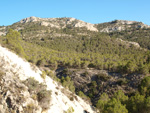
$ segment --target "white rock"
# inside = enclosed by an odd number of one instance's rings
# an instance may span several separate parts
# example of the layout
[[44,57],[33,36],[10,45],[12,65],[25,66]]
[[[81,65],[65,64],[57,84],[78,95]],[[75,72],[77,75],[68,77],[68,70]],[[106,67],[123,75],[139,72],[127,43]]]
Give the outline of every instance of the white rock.
[[[63,87],[58,85],[57,83],[53,81],[50,77],[46,76],[46,78],[44,81],[41,77],[41,71],[38,69],[35,73],[34,69],[33,71],[30,64],[21,58],[19,57],[15,54],[11,52],[7,49],[0,46],[0,60],[2,64],[3,62],[3,67],[2,65],[3,70],[11,71],[17,74],[21,80],[25,80],[30,77],[32,77],[39,82],[47,85],[47,90],[51,90],[52,92],[52,96],[51,94],[52,99],[50,105],[50,110],[49,108],[48,113],[62,113],[68,109],[69,107],[73,107],[73,108],[75,111],[75,113],[83,113],[85,109],[86,110],[91,113],[95,113],[89,104],[85,103],[81,98],[77,96],[78,100],[78,101],[74,99],[74,101],[72,101],[64,94],[60,91]],[[58,92],[58,95],[55,94],[55,92]],[[56,87],[58,87],[61,89],[56,89]],[[71,92],[69,91],[68,91],[69,93]]]
[[33,17],[26,18],[21,20],[20,23],[26,23],[31,22],[35,22],[39,20],[39,18],[37,17],[31,16]]
[[69,24],[73,24],[74,27],[83,27],[87,28],[87,30],[95,31],[98,32],[97,28],[93,26],[95,25],[94,24],[83,22],[85,21],[78,20],[74,18],[42,18],[34,17],[31,17],[23,19],[19,22],[21,23],[36,22],[40,22],[41,25],[45,26],[49,26],[57,28],[61,29],[59,28],[64,28]]

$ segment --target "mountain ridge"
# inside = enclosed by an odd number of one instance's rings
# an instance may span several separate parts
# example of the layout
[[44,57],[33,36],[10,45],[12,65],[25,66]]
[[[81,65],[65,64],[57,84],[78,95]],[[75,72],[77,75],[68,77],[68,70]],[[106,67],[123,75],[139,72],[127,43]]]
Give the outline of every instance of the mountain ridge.
[[[92,24],[87,22],[85,22],[81,20],[79,20],[75,18],[70,17],[54,18],[42,18],[31,16],[32,17],[25,18],[18,22],[22,23],[33,22],[40,21],[44,21],[40,23],[42,24],[41,25],[47,26],[50,25],[53,27],[55,26],[57,28],[61,28],[58,26],[57,26],[53,24],[48,23],[47,21],[55,21],[59,19],[61,20],[62,19],[66,19],[65,23],[67,24],[71,24],[71,22],[75,21],[79,21],[74,23],[77,23],[72,26],[77,27],[85,27],[89,30],[94,31],[98,31],[97,29],[97,26],[100,25],[108,23],[111,24],[115,24],[115,26],[111,27],[112,26],[104,28],[100,30],[99,31],[102,32],[109,32],[118,31],[125,30],[125,27],[123,26],[124,27],[120,27],[120,25],[127,25],[137,24],[138,25],[135,27],[139,28],[150,28],[150,26],[145,24],[141,22],[136,21],[120,20],[115,20],[108,22],[100,23],[96,24]],[[67,26],[62,26],[64,27],[61,27],[62,28],[66,27]],[[130,25],[129,27],[131,27]],[[45,21],[47,22],[44,22]]]
[[[52,18],[43,18],[32,16],[30,17],[28,17],[20,20],[20,21],[13,23],[15,24],[19,23],[22,24],[33,23],[37,23],[42,26],[55,28],[58,29],[71,28],[69,27],[76,28],[85,28],[90,31],[99,32],[103,32],[107,33],[126,30],[129,28],[133,28],[132,27],[136,28],[140,28],[144,29],[142,28],[149,29],[150,27],[150,26],[141,22],[136,21],[120,20],[115,20],[108,22],[94,24],[86,22],[83,21],[75,18],[69,17]],[[0,31],[0,35],[4,35],[7,33],[1,32],[3,28],[5,30],[7,26],[1,26]],[[19,30],[20,30],[20,28],[16,29]],[[13,25],[8,25],[10,26],[14,25],[12,24]],[[23,29],[22,27],[21,29]]]
[[65,18],[67,17],[63,18],[42,18],[31,16],[33,17],[30,17],[23,19],[20,21],[18,22],[21,23],[36,22],[40,22],[41,25],[45,26],[49,26],[61,29],[66,27],[67,25],[72,24],[73,24],[74,27],[85,27],[89,30],[94,31],[98,31],[94,26],[94,24],[89,23],[79,20],[78,20],[74,18]]

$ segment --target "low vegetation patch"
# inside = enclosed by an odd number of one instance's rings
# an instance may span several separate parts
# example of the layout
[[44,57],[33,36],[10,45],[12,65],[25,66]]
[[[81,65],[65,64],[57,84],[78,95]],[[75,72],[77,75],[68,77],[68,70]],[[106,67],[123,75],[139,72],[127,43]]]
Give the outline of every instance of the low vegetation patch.
[[28,89],[31,95],[31,96],[34,100],[37,99],[37,100],[39,103],[39,104],[42,108],[43,109],[45,110],[49,108],[50,107],[49,104],[50,106],[51,95],[51,91],[50,90],[46,90],[46,86],[42,84],[41,84],[37,81],[33,79],[35,78],[30,78],[26,80],[25,79],[24,83],[27,87],[28,85]]
[[96,78],[103,81],[108,81],[111,77],[107,75],[109,74],[104,73],[100,73],[96,75]]

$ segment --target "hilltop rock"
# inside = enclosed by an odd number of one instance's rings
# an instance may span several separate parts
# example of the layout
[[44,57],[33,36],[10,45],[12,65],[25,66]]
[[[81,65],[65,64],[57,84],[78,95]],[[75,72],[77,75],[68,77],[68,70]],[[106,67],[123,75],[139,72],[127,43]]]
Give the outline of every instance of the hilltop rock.
[[39,20],[39,18],[37,17],[31,16],[33,17],[26,18],[21,20],[20,23],[26,23],[31,22],[35,22]]
[[120,20],[115,20],[111,22],[101,23],[103,24],[98,24],[96,25],[100,32],[111,32],[120,31],[124,30],[128,28],[147,28],[145,29],[150,28],[150,26],[147,25],[141,22],[134,21]]
[[43,18],[33,17],[34,16],[27,18],[23,19],[20,21],[18,22],[20,23],[24,23],[35,22],[39,22],[40,24],[40,25],[53,27],[61,29],[62,28],[66,28],[68,24],[69,25],[70,25],[76,28],[78,27],[80,28],[84,27],[88,30],[92,31],[96,31],[96,32],[98,31],[96,27],[94,27],[94,24],[83,22],[85,21],[78,20],[74,18]]

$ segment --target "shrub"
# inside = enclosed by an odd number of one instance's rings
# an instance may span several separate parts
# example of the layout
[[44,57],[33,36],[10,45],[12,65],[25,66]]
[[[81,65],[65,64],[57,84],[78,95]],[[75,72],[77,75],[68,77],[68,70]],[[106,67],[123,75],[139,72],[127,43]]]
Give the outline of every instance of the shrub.
[[128,98],[129,97],[125,95],[122,90],[117,90],[119,91],[115,92],[114,97],[115,98],[121,102],[123,104],[125,104],[127,102]]
[[107,94],[105,93],[103,93],[100,97],[100,98],[97,103],[96,106],[101,112],[103,112],[106,105],[109,100],[109,98]]
[[82,76],[87,77],[88,77],[89,74],[86,70],[82,75]]
[[116,83],[121,86],[122,85],[124,85],[128,83],[128,80],[125,78],[121,78],[119,79],[118,79]]
[[73,101],[74,99],[74,97],[70,97],[70,100]]
[[88,97],[81,91],[79,91],[78,94],[81,98],[86,99],[88,99]]
[[4,72],[0,70],[0,80],[1,80],[4,74]]
[[97,79],[104,81],[108,81],[110,79],[110,75],[109,77],[106,73],[100,73],[96,75]]
[[73,107],[69,107],[67,111],[64,112],[66,113],[74,113],[74,111]]
[[24,51],[24,50],[21,45],[21,37],[19,36],[21,36],[19,32],[12,29],[9,29],[7,34],[6,35],[6,43],[8,46],[7,47],[12,50],[16,52],[18,54],[23,57],[27,57]]
[[64,77],[61,78],[61,82],[64,87],[68,88],[71,92],[75,92],[74,82],[70,80],[72,79],[68,76],[64,78]]
[[40,106],[44,109],[48,109],[50,107],[49,103],[50,105],[51,95],[51,91],[49,90],[41,90],[41,91],[37,93],[38,103],[39,101]]
[[150,96],[150,76],[148,76],[144,78],[141,82],[139,86],[139,90],[140,94],[148,96]]
[[34,103],[29,103],[26,107],[25,109],[24,107],[24,112],[29,113],[33,113],[34,111],[35,108],[36,110],[36,105],[35,107]]
[[36,64],[38,66],[43,66],[45,64],[45,60],[43,59],[39,59]]
[[144,99],[145,97],[143,95],[137,94],[136,95],[131,97],[128,102],[127,107],[130,112],[131,113],[142,113],[143,112],[145,107],[144,103]]
[[28,79],[24,81],[25,85],[29,86],[28,87],[29,92],[32,93],[38,92],[42,89],[45,89],[47,87],[45,85],[41,84],[33,78],[28,78]]
[[108,103],[105,109],[106,113],[128,113],[128,111],[125,106],[126,105],[122,105],[121,102],[114,98],[112,98]]
[[44,79],[46,79],[46,75],[45,71],[42,71],[41,77]]
[[39,84],[39,82],[35,80],[33,79],[35,78],[30,78],[25,81],[23,82],[28,86],[30,94],[32,94],[32,98],[35,99],[37,99],[39,103],[40,106],[44,109],[48,109],[49,107],[50,102],[51,98],[51,91],[50,90],[46,90],[46,86],[42,84]]

